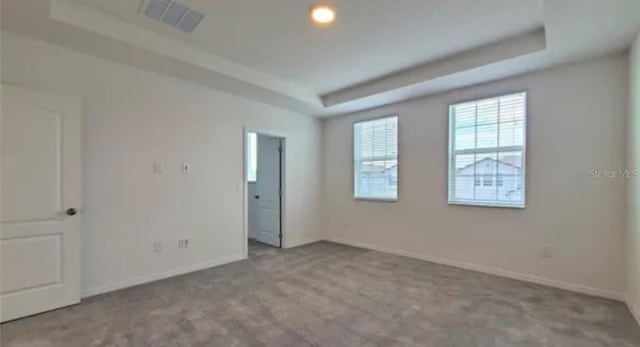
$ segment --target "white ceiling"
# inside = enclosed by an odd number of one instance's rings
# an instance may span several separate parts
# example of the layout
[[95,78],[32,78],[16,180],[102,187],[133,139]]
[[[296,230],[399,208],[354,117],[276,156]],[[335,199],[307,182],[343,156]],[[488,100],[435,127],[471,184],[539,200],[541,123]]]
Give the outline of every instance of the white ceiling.
[[334,0],[339,16],[335,25],[329,28],[317,28],[309,22],[307,14],[315,0],[259,0],[182,1],[207,15],[193,35],[179,32],[139,14],[140,1],[124,0],[77,0],[95,8],[151,30],[166,34],[237,62],[294,82],[308,86],[321,95],[416,65],[543,26],[542,7],[539,0],[484,0],[480,1],[460,0]]
[[205,13],[206,17],[193,34],[186,34],[140,15],[143,0],[2,0],[2,28],[142,68],[189,80],[218,89],[309,114],[325,116],[360,110],[446,90],[515,75],[555,65],[625,49],[640,29],[640,0],[337,0],[333,2],[338,10],[338,20],[334,26],[319,29],[309,22],[307,13],[314,0],[179,0]]

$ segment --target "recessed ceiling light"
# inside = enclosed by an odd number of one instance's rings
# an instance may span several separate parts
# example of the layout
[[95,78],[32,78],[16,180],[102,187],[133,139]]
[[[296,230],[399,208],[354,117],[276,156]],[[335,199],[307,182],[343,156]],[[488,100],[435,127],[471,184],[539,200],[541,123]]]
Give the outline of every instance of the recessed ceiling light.
[[313,22],[319,25],[325,26],[330,24],[334,22],[336,17],[336,11],[332,6],[324,4],[315,4],[311,9],[310,16]]

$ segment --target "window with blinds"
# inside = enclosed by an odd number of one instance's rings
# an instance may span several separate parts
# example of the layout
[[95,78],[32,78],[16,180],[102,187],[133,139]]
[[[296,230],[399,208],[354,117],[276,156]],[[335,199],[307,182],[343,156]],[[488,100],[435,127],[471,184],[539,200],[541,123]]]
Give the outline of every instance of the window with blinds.
[[450,105],[449,169],[449,203],[454,204],[525,208],[525,162],[527,93],[518,93],[498,97]]
[[354,198],[360,199],[397,200],[398,194],[398,116],[392,116],[354,123]]

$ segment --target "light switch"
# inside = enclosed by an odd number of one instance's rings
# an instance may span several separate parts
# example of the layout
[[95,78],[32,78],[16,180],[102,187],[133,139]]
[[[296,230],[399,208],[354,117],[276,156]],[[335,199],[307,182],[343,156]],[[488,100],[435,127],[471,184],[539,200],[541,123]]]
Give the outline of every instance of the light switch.
[[156,161],[153,164],[153,169],[154,173],[158,174],[162,174],[163,172],[164,171],[162,162]]
[[187,174],[191,173],[191,167],[189,163],[183,163],[182,171],[183,169],[183,174]]

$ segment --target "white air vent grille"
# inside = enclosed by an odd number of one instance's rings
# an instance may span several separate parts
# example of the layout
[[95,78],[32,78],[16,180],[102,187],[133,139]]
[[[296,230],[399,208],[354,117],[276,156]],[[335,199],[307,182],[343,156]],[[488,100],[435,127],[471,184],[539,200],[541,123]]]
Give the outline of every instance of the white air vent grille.
[[170,0],[146,0],[143,10],[144,15],[152,19],[158,20],[170,26],[178,29],[184,32],[191,33],[204,18],[204,14],[198,11],[191,9],[176,1]]

